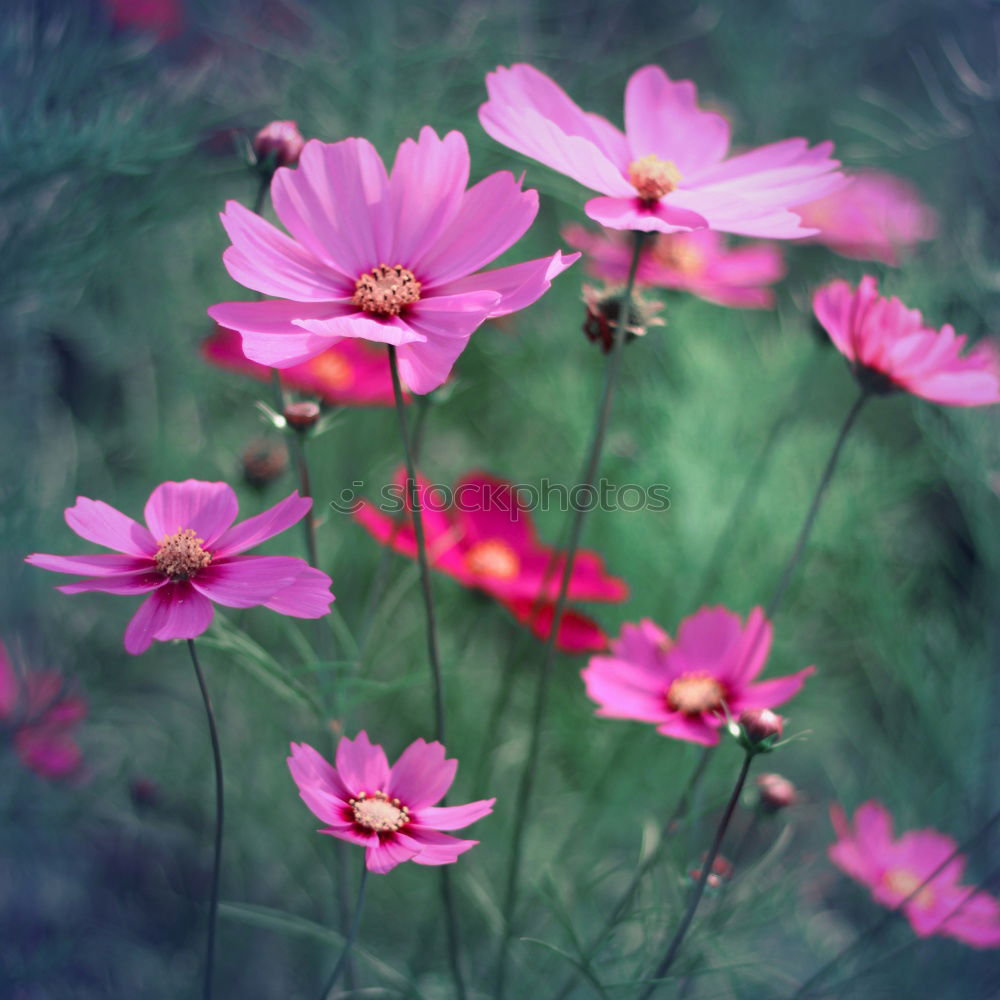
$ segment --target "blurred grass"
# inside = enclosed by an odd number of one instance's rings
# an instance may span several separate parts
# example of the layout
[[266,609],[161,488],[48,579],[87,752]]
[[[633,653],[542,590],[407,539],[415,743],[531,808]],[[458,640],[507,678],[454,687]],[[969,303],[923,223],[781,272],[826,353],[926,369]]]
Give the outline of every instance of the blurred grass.
[[[521,168],[545,197],[537,224],[510,259],[552,252],[562,223],[580,218],[581,191],[489,141],[474,119],[488,69],[522,59],[551,71],[583,105],[618,119],[626,75],[642,61],[658,61],[726,109],[746,145],[794,134],[833,138],[850,164],[878,164],[913,177],[942,217],[942,236],[882,281],[884,289],[975,336],[998,328],[995,169],[997,99],[964,86],[944,48],[950,38],[987,77],[994,69],[985,7],[919,2],[628,4],[391,4],[270,3],[190,4],[188,33],[166,47],[110,35],[98,4],[14,2],[1,13],[0,283],[7,382],[0,404],[7,440],[0,457],[1,635],[81,684],[92,707],[83,735],[89,773],[83,784],[48,788],[4,757],[0,774],[0,994],[32,998],[185,996],[197,976],[208,873],[210,760],[196,691],[182,648],[160,643],[140,659],[124,655],[120,637],[135,602],[53,593],[54,579],[22,566],[25,552],[77,550],[60,512],[81,492],[136,515],[154,485],[169,478],[238,479],[238,454],[262,429],[252,405],[261,387],[206,368],[197,353],[208,303],[242,295],[220,266],[225,237],[215,215],[230,196],[249,203],[255,184],[215,132],[288,117],[326,141],[363,133],[387,156],[422,125],[462,128],[471,143],[474,175]],[[897,397],[872,404],[855,433],[779,622],[769,673],[820,667],[789,713],[806,737],[767,761],[803,788],[807,803],[759,830],[751,858],[785,828],[787,839],[727,897],[741,906],[721,935],[694,934],[677,971],[698,971],[696,997],[779,997],[876,916],[874,904],[827,863],[827,801],[885,800],[902,827],[935,826],[962,839],[997,808],[999,503],[988,476],[1000,468],[996,412],[953,412]],[[706,598],[744,612],[769,597],[854,388],[841,360],[810,328],[809,289],[828,275],[855,278],[866,269],[814,247],[787,248],[791,271],[774,314],[741,314],[671,295],[667,326],[629,348],[603,472],[611,482],[670,485],[670,511],[593,514],[584,537],[632,587],[628,604],[595,610],[608,631],[648,614],[669,630],[697,605],[712,553],[746,477],[780,413],[794,412],[729,536]],[[571,657],[559,666],[527,849],[524,935],[514,949],[516,997],[542,995],[569,971],[573,935],[588,939],[681,789],[698,753],[634,724],[594,719]],[[219,995],[311,997],[332,963],[333,942],[237,917],[241,907],[269,907],[329,929],[334,919],[333,847],[296,795],[283,761],[289,739],[334,745],[325,721],[260,681],[250,656],[203,643],[223,733],[228,815]],[[458,365],[454,392],[430,412],[422,470],[445,484],[475,466],[520,482],[574,482],[605,361],[582,338],[578,267],[527,313],[477,333]],[[437,576],[452,752],[461,762],[454,800],[495,793],[498,811],[473,829],[482,843],[454,869],[476,991],[488,991],[513,789],[526,747],[530,681],[541,655],[492,604]],[[364,727],[394,755],[431,725],[421,616],[410,565],[393,561],[393,583],[403,598],[372,637],[358,679],[348,683],[347,732]],[[404,978],[403,986],[362,964],[364,981],[393,995],[446,995],[435,879],[424,868],[405,866],[371,885],[362,946]],[[699,804],[701,819],[676,841],[596,968],[611,997],[654,964],[739,755],[722,746]],[[995,961],[949,940],[931,940],[852,986],[852,996],[988,997],[1000,990]],[[392,413],[358,409],[310,447],[317,498],[332,497],[356,479],[373,495],[400,462]],[[343,616],[357,627],[380,552],[349,518],[327,511],[319,535]],[[253,641],[329,710],[329,676],[277,616],[252,611],[239,618]],[[496,745],[481,745],[496,690],[513,687]],[[243,513],[254,513],[292,488],[287,479],[260,495],[240,486]],[[538,511],[540,535],[555,542],[566,516]],[[970,877],[991,871],[996,840],[970,859]],[[137,803],[129,784],[148,778],[156,791]],[[298,552],[293,532],[269,549]],[[318,632],[307,622],[300,633],[315,651]]]

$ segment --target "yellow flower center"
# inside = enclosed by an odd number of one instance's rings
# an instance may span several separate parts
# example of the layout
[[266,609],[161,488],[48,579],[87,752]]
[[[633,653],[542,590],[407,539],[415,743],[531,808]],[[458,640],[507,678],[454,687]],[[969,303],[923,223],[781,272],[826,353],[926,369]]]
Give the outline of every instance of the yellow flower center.
[[707,673],[685,673],[672,682],[667,693],[667,704],[670,709],[689,715],[695,715],[713,711],[722,707],[724,694],[724,689],[717,679]]
[[312,373],[330,387],[334,389],[343,389],[352,383],[354,375],[352,365],[335,349],[331,348],[312,360],[309,364]]
[[510,545],[500,539],[491,539],[476,543],[465,555],[465,563],[469,571],[477,575],[506,580],[517,576],[520,569],[519,558]]
[[700,273],[704,268],[704,255],[689,242],[670,235],[662,234],[655,239],[651,252],[655,260],[663,266],[689,276]]
[[420,300],[421,284],[411,271],[399,265],[391,267],[382,264],[358,278],[352,302],[363,311],[384,317],[399,315],[403,308]]
[[664,160],[652,153],[632,162],[628,169],[628,179],[643,200],[655,201],[676,189],[683,177],[673,161]]
[[369,795],[363,792],[348,801],[352,807],[355,822],[361,826],[378,833],[393,832],[402,828],[410,819],[408,808],[400,804],[399,798],[389,799],[386,793],[380,790]]
[[[915,891],[925,880],[909,870],[900,868],[887,870],[882,877],[883,884],[892,891],[905,898]],[[934,901],[934,894],[930,886],[925,886],[916,894],[911,902],[918,907],[925,910],[931,907]]]
[[204,541],[193,529],[188,528],[162,538],[157,552],[154,558],[157,569],[175,581],[187,580],[212,562],[212,554],[203,549]]

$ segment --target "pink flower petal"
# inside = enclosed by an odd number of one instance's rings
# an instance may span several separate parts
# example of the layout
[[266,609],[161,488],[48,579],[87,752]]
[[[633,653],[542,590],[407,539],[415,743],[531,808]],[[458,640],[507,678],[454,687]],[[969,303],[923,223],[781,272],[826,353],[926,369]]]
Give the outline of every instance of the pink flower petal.
[[719,732],[723,720],[703,715],[695,716],[689,716],[677,713],[657,727],[657,731],[664,735],[683,740],[709,746],[717,745],[720,741]]
[[478,273],[446,283],[435,290],[438,295],[450,295],[474,291],[494,291],[501,297],[489,314],[489,318],[494,318],[512,313],[533,304],[551,287],[551,281],[579,259],[580,254],[565,255],[559,251],[551,257],[538,259],[511,266]]
[[792,675],[773,679],[750,685],[736,696],[729,708],[735,714],[749,709],[762,708],[773,708],[784,703],[799,693],[808,677],[815,673],[816,667],[808,667]]
[[308,619],[317,619],[329,613],[329,606],[335,598],[330,590],[332,581],[328,575],[319,570],[305,565],[292,584],[282,589],[263,603],[264,607],[287,616]]
[[124,639],[126,651],[134,655],[140,654],[148,649],[154,639],[159,640],[194,638],[206,630],[211,623],[214,612],[212,603],[186,583],[168,584],[153,592],[141,605],[127,626]]
[[441,140],[431,127],[424,126],[417,141],[409,139],[400,144],[390,179],[389,195],[395,235],[391,264],[416,261],[424,251],[432,246],[439,235],[459,211],[468,182],[470,164],[467,144],[464,136],[456,131],[450,132]]
[[221,219],[233,245],[224,252],[223,260],[231,277],[244,286],[262,293],[303,302],[327,302],[351,297],[354,292],[353,282],[332,272],[330,268],[268,222],[235,201],[228,201]]
[[392,767],[386,792],[391,797],[397,797],[413,811],[432,805],[441,799],[453,783],[457,766],[457,760],[446,760],[443,746],[437,742],[428,743],[422,739],[418,739],[407,748]]
[[201,540],[206,551],[232,524],[239,510],[235,493],[228,484],[220,482],[213,483],[190,479],[182,482],[166,482],[157,487],[150,496],[145,508],[145,518],[152,534],[158,540],[186,529],[192,529]]
[[405,828],[407,833],[399,835],[401,840],[408,845],[419,845],[419,852],[412,859],[416,864],[435,866],[454,863],[460,855],[477,845],[480,841],[459,839],[434,831],[413,826]]
[[65,509],[65,519],[69,527],[82,538],[133,556],[153,556],[159,546],[147,529],[104,502],[82,497],[77,497],[75,506]]
[[63,556],[34,553],[25,558],[25,562],[43,569],[62,573],[93,576],[109,576],[144,570],[150,570],[152,565],[148,557],[112,554],[101,554],[77,556]]
[[425,807],[412,814],[415,826],[439,830],[453,830],[463,828],[491,813],[496,799],[492,798],[457,806],[435,807]]
[[349,825],[344,818],[344,813],[352,793],[344,784],[334,768],[318,752],[308,745],[291,743],[291,756],[287,758],[287,763],[304,802],[318,818],[337,827]]
[[650,204],[639,199],[634,193],[626,196],[592,198],[583,206],[588,217],[610,229],[670,233],[702,228],[709,225],[708,219],[698,210],[661,200]]
[[17,675],[10,661],[5,646],[0,641],[0,723],[10,717],[16,707],[19,695],[20,686]]
[[24,764],[42,777],[56,779],[68,777],[79,769],[82,761],[82,752],[71,736],[60,727],[38,726],[27,726],[17,731],[14,737],[15,747]]
[[376,874],[386,874],[402,862],[415,860],[416,848],[410,840],[398,834],[391,839],[384,840],[369,846],[366,851],[366,864],[369,871]]
[[296,582],[299,575],[308,566],[303,560],[292,557],[264,556],[233,556],[211,564],[197,573],[189,582],[193,588],[213,601],[227,607],[246,608],[261,605],[281,591]]
[[213,554],[216,559],[241,553],[262,543],[298,523],[311,509],[313,502],[311,498],[301,496],[295,490],[291,495],[265,511],[229,528],[217,541],[213,548]]
[[533,190],[523,191],[519,182],[510,172],[496,172],[465,191],[456,214],[434,243],[412,261],[411,269],[426,286],[421,294],[427,295],[449,282],[477,271],[513,245],[529,228],[538,211],[538,193]]
[[635,679],[628,677],[618,669],[622,662],[610,657],[592,657],[586,669],[581,672],[588,696],[599,705],[597,715],[607,718],[630,719],[659,725],[669,720],[671,714],[667,708],[665,700],[665,685],[657,692],[644,685],[640,687],[629,681]]
[[414,394],[425,394],[443,384],[472,334],[490,314],[501,298],[496,292],[482,291],[423,299],[413,307],[407,318],[408,325],[424,338],[423,343],[406,343],[400,348],[398,358],[400,374]]
[[337,770],[346,787],[350,789],[354,796],[362,792],[388,791],[389,767],[383,747],[371,743],[366,732],[362,729],[353,741],[345,737],[338,744],[335,762]]
[[149,592],[167,584],[167,579],[161,572],[147,567],[131,573],[119,574],[62,585],[56,588],[62,593],[72,595],[90,592],[100,592],[114,594],[120,596],[132,596]]
[[714,165],[724,158],[729,146],[730,128],[728,121],[719,114],[698,110],[696,86],[689,81],[672,81],[660,67],[651,64],[636,71],[627,84],[625,95],[625,119],[631,159],[636,160],[650,154],[674,162],[683,175]]

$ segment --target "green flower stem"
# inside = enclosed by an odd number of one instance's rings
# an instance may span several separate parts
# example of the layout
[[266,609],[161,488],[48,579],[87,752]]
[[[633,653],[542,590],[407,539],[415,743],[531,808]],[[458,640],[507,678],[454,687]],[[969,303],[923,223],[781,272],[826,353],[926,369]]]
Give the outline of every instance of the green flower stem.
[[320,1000],[325,1000],[333,990],[343,970],[347,967],[351,950],[359,928],[364,905],[368,871],[362,855],[362,868],[357,899],[349,929],[345,937],[344,943],[336,964],[320,996]]
[[214,761],[216,812],[213,865],[202,996],[206,1000],[211,1000],[213,979],[216,930],[218,910],[224,819],[224,781],[220,747],[213,708],[193,639],[188,639],[187,644],[205,708]]
[[[550,679],[555,656],[556,640],[564,611],[574,564],[581,537],[586,511],[582,505],[573,513],[563,569],[550,632],[545,645],[542,664],[537,679],[532,716],[530,741],[516,800],[510,862],[507,875],[503,911],[503,928],[497,966],[495,998],[502,1000],[505,991],[507,963],[516,912],[524,832],[538,763],[542,726],[547,707]],[[626,286],[622,296],[613,348],[606,368],[604,384],[587,459],[580,482],[591,491],[600,465],[615,389],[620,371],[632,313],[632,297],[640,255],[646,233],[634,232],[633,237],[633,251]]]
[[657,989],[673,964],[695,915],[722,844],[726,832],[743,789],[755,752],[747,751],[731,795],[717,829],[710,849],[702,864],[700,877],[691,896],[686,910],[672,938],[664,956],[654,973],[652,982],[637,1000],[647,1000]]
[[[406,411],[398,367],[397,351],[395,345],[387,345],[390,369],[407,474],[407,491],[415,536],[426,620],[427,649],[432,678],[435,722],[435,739],[446,746],[445,713],[443,682],[438,650],[433,594],[415,465],[407,424]],[[466,994],[460,961],[460,941],[448,866],[442,866],[440,871],[442,904],[445,912],[449,959],[456,996],[465,1000]],[[446,805],[446,799],[442,797],[441,805]]]

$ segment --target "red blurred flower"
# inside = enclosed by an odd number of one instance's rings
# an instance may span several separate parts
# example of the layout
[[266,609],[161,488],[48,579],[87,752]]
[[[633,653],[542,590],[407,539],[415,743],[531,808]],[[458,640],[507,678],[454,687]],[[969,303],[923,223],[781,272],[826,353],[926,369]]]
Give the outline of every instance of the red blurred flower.
[[25,766],[45,778],[56,779],[70,776],[78,770],[82,759],[81,752],[73,737],[73,731],[86,714],[86,704],[81,698],[67,695],[61,678],[54,672],[44,671],[29,673],[21,678],[16,674],[4,646],[0,642],[0,731],[7,732],[15,749]]
[[[361,340],[345,338],[315,357],[281,371],[282,382],[286,387],[317,395],[330,404],[348,406],[394,406],[394,399],[391,378],[385,352]],[[245,374],[261,381],[271,381],[272,368],[250,360],[243,354],[240,334],[217,324],[215,332],[202,343],[202,353],[209,362],[221,368]]]
[[160,41],[167,41],[178,36],[182,32],[184,25],[184,10],[182,0],[105,0],[105,5],[115,28],[152,34]]
[[[418,484],[430,564],[470,588],[485,591],[506,607],[520,624],[527,624],[539,638],[546,638],[551,630],[564,559],[537,538],[529,512],[520,501],[512,484],[484,473],[470,473],[455,485],[452,504],[446,511],[422,478]],[[577,553],[568,592],[569,600],[619,602],[627,597],[627,584],[606,572],[600,555],[584,550]],[[380,542],[411,558],[416,558],[416,544],[409,517],[396,521],[365,500],[353,516]],[[595,622],[571,610],[563,614],[556,645],[563,652],[597,651],[606,648],[607,638]],[[398,471],[395,482],[402,498],[405,487],[405,471]]]

